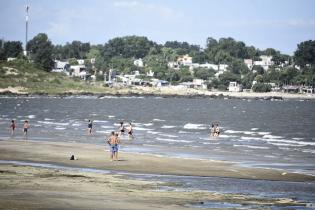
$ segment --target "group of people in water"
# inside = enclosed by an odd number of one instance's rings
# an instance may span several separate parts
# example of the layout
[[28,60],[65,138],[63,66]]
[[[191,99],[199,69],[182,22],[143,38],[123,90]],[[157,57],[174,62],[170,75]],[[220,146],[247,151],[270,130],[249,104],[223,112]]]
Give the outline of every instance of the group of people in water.
[[219,137],[220,133],[220,128],[218,123],[214,124],[213,122],[210,129],[210,138],[213,137]]
[[[27,137],[29,126],[30,128],[30,125],[28,121],[29,120],[25,120],[23,124],[23,132],[25,137]],[[15,121],[13,120],[11,120],[10,128],[11,132],[11,136],[15,135],[15,131],[17,126],[16,125]]]
[[[116,160],[118,160],[118,152],[119,148],[120,138],[125,132],[127,130],[129,139],[133,139],[134,138],[133,129],[131,122],[129,122],[129,124],[127,128],[125,127],[124,122],[120,122],[120,125],[116,132],[114,131],[111,132],[110,136],[106,138],[105,142],[109,145],[110,149],[110,159],[111,161]],[[220,133],[220,128],[218,123],[212,123],[210,130],[210,138],[215,137],[219,137]],[[25,137],[27,137],[29,127],[30,127],[29,121],[25,120],[23,124],[23,132]],[[16,127],[17,127],[15,122],[16,121],[12,120],[10,125],[11,133],[12,137],[15,133]],[[88,120],[88,134],[92,135],[93,122],[92,120]]]

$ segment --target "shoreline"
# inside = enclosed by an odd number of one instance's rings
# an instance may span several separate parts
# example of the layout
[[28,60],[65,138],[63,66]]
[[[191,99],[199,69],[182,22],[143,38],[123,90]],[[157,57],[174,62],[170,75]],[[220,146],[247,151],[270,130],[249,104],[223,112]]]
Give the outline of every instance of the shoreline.
[[[138,179],[132,176],[137,174],[146,176],[155,175],[161,176],[168,175],[175,176],[179,180],[186,177],[231,178],[241,181],[252,180],[281,181],[299,183],[310,183],[315,181],[315,176],[311,176],[270,169],[244,168],[225,161],[218,161],[187,159],[164,157],[156,157],[151,155],[120,152],[120,161],[109,161],[108,147],[104,152],[104,146],[74,143],[47,142],[24,140],[0,140],[0,160],[9,160],[0,162],[0,207],[7,209],[110,209],[138,210],[153,209],[186,210],[202,208],[227,209],[234,207],[233,209],[257,209],[274,209],[274,207],[303,207],[312,206],[311,200],[296,199],[289,196],[267,197],[256,193],[250,194],[238,190],[234,192],[202,190],[198,188],[186,189],[185,186],[176,181],[146,178],[148,179]],[[76,160],[69,160],[71,154],[75,154]],[[23,162],[21,164],[15,163],[13,159]],[[45,163],[50,165],[45,167]]]
[[[225,161],[203,160],[190,158],[186,159],[175,157],[158,156],[147,154],[124,152],[120,152],[121,161],[110,161],[108,148],[104,146],[80,143],[51,142],[24,140],[0,140],[0,160],[4,160],[27,161],[77,167],[83,167],[110,170],[125,171],[129,172],[168,175],[211,177],[220,177],[246,179],[261,180],[290,181],[315,181],[315,176],[277,169],[272,169],[240,166],[236,163]],[[78,160],[70,161],[70,154],[74,154]]]
[[34,93],[25,91],[24,89],[18,88],[8,88],[0,89],[0,96],[19,97],[19,96],[28,97],[40,96],[55,97],[83,96],[94,96],[98,98],[109,96],[126,97],[126,96],[133,97],[156,97],[171,98],[175,97],[180,98],[201,98],[224,99],[236,99],[275,100],[288,100],[292,99],[301,100],[315,100],[315,94],[301,94],[293,93],[271,92],[262,93],[254,92],[235,92],[219,91],[215,91],[192,89],[177,89],[175,85],[174,87],[162,87],[158,88],[146,87],[116,88],[112,88],[111,91],[97,92],[75,91],[69,91],[52,94],[44,92]]

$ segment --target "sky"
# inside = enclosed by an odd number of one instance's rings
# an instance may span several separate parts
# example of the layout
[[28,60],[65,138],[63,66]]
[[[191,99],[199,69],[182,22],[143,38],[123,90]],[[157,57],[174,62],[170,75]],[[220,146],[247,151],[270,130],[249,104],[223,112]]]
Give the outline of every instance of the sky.
[[242,41],[249,46],[254,46],[262,50],[270,47],[292,56],[300,42],[315,39],[315,6],[315,0],[0,0],[0,39],[25,42],[25,21],[26,5],[30,5],[29,14],[29,40],[39,33],[46,33],[53,44],[63,44],[77,40],[94,44],[103,44],[112,38],[131,35],[145,36],[161,45],[168,41],[185,41],[191,44],[195,44],[205,47],[207,38],[212,37],[216,39],[230,37],[238,41]]

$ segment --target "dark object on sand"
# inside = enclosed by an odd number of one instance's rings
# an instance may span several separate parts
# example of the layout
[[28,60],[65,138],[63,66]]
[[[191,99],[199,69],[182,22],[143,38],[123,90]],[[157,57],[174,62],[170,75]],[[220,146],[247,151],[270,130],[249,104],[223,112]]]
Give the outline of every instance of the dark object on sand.
[[71,155],[70,160],[75,160],[74,155]]

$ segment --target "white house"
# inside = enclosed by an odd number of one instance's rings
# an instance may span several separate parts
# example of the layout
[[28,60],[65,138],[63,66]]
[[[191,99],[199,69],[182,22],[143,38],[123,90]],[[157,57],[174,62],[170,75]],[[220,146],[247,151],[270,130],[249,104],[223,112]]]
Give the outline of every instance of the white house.
[[76,77],[80,77],[84,76],[84,78],[87,74],[85,65],[71,65],[70,68],[70,75]]
[[69,74],[69,66],[70,68],[69,62],[65,61],[54,60],[54,69],[53,67],[52,72],[56,72],[63,73],[67,74],[69,77],[70,72]]
[[273,66],[274,62],[272,60],[272,56],[261,55],[260,57],[261,61],[254,61],[254,65],[261,66],[263,67],[266,72],[272,64]]
[[236,82],[230,82],[229,85],[228,89],[230,93],[231,92],[241,92],[242,90],[242,86]]
[[144,65],[143,61],[140,57],[139,59],[134,60],[134,65],[138,67],[143,67]]

